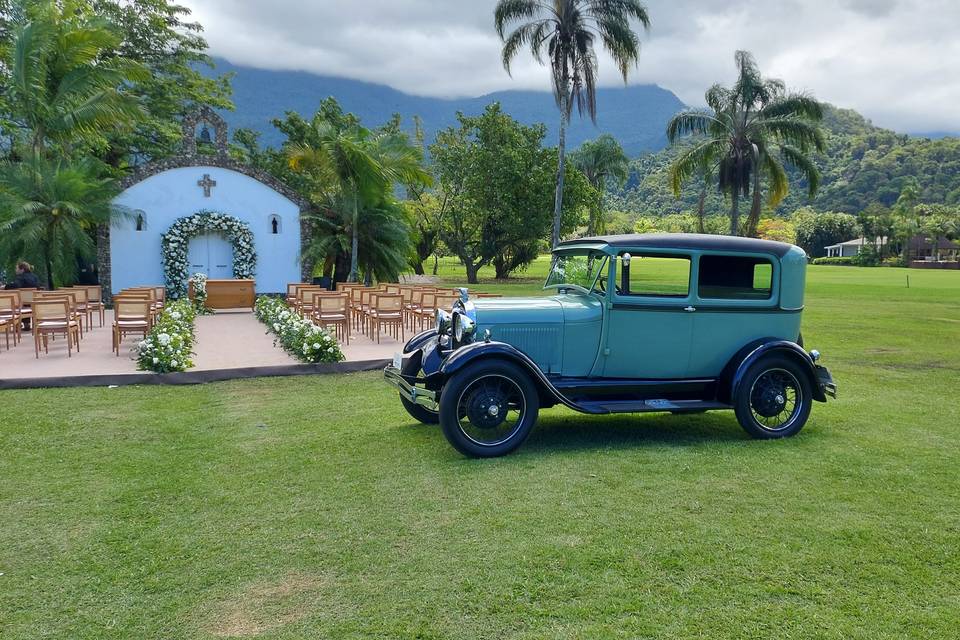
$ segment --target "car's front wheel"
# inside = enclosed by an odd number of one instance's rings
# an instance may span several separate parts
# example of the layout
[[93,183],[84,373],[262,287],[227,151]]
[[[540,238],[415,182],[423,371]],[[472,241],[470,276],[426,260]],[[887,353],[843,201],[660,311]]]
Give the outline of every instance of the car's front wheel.
[[498,361],[480,361],[467,366],[449,379],[442,389],[439,410],[440,422],[444,435],[457,450],[466,455],[476,457],[492,457],[506,455],[521,445],[536,423],[539,409],[539,398],[537,389],[527,373],[513,363]]
[[783,357],[772,356],[763,358],[751,366],[741,382],[735,401],[735,412],[741,426],[754,438],[769,439],[793,436],[801,430],[809,417],[812,401],[810,382],[807,375],[794,361]]

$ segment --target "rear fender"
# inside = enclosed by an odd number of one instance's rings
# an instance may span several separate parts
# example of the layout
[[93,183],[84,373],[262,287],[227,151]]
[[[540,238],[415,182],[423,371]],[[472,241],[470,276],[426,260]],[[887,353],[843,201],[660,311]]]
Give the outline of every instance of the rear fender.
[[739,351],[728,363],[721,375],[718,397],[721,401],[732,404],[737,395],[744,377],[751,366],[763,357],[773,354],[786,357],[794,361],[806,375],[815,400],[826,403],[826,397],[821,387],[813,359],[801,346],[794,342],[777,338],[768,338],[752,342]]

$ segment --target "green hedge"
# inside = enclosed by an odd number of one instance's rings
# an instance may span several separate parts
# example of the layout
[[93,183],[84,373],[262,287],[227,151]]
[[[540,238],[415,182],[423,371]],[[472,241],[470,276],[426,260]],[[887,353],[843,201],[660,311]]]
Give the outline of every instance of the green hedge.
[[820,257],[812,260],[812,264],[817,265],[832,265],[853,266],[854,263],[851,257]]

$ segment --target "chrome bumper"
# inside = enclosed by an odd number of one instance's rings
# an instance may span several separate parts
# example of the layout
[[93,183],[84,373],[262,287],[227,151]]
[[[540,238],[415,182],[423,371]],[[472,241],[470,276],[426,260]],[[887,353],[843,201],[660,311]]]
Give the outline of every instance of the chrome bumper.
[[403,378],[400,372],[396,367],[389,365],[384,370],[384,378],[386,382],[392,386],[396,387],[401,396],[413,403],[424,407],[431,411],[438,411],[438,405],[436,397],[436,392],[416,387]]

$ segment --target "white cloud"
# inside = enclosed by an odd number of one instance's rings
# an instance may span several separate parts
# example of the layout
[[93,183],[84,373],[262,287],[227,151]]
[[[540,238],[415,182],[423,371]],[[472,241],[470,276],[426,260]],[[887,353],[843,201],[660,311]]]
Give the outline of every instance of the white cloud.
[[[653,82],[674,91],[685,102],[698,105],[706,88],[714,82],[730,82],[733,76],[732,53],[739,48],[753,51],[765,75],[782,78],[791,86],[838,105],[857,109],[880,125],[904,131],[960,130],[957,108],[960,103],[960,40],[954,33],[960,21],[960,3],[955,0],[785,0],[730,0],[721,4],[712,0],[647,0],[653,26],[644,39],[640,66],[631,73],[631,83]],[[548,72],[524,54],[517,58],[511,78],[500,65],[500,43],[492,25],[493,0],[184,0],[204,27],[213,53],[239,64],[272,69],[301,70],[382,83],[413,94],[439,96],[472,96],[508,88],[549,88]],[[609,59],[600,55],[601,83],[612,86],[621,81]]]

